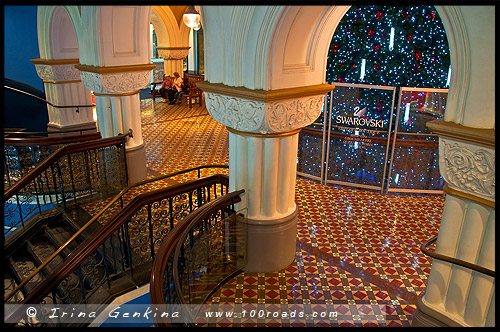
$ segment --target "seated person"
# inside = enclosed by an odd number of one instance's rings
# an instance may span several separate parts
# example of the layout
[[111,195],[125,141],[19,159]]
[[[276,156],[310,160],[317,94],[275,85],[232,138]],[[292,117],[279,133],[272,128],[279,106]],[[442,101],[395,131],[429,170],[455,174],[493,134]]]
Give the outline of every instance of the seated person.
[[185,93],[185,89],[183,86],[183,80],[180,76],[178,72],[174,72],[174,77],[175,77],[174,81],[175,93],[173,100],[170,101],[170,104],[175,104],[176,102],[177,101],[180,105],[181,101],[182,95],[183,94]]
[[166,102],[167,100],[168,98],[170,102],[172,99],[173,95],[171,92],[171,87],[172,89],[174,83],[172,79],[172,77],[164,75],[164,79],[162,85],[159,90],[159,92],[162,98],[163,98],[162,102]]
[[181,104],[182,102],[182,95],[190,93],[188,91],[188,85],[187,83],[183,83],[181,86],[181,91],[176,92],[175,97],[174,95],[175,100],[174,103]]

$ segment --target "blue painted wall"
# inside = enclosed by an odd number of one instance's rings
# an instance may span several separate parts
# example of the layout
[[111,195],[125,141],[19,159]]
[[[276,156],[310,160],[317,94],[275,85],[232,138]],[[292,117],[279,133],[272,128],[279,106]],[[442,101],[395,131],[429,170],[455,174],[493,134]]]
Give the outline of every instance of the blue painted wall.
[[[43,82],[36,73],[35,65],[29,60],[39,58],[37,31],[37,6],[3,6],[4,20],[4,79],[13,80],[22,84],[5,81],[6,85],[35,95],[45,99]],[[48,116],[47,107],[45,103],[31,97],[4,89],[3,115],[4,128],[24,128],[28,131],[47,131]]]
[[4,6],[4,78],[15,80],[32,86],[43,91],[43,84],[36,72],[35,65],[28,60],[40,58],[38,46],[37,31],[37,6]]

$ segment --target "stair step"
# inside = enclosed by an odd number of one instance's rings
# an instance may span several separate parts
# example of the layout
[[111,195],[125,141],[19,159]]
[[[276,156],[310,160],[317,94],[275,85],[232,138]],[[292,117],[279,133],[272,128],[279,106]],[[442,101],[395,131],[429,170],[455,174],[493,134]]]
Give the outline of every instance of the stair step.
[[[12,268],[17,280],[23,280],[27,278],[32,272],[36,270],[37,265],[35,263],[32,258],[31,258],[26,255],[22,255],[17,257],[11,257],[9,258]],[[24,287],[27,292],[30,292],[37,285],[44,280],[42,273],[39,272],[33,277],[31,281],[27,283]]]
[[[13,290],[17,287],[18,283],[9,275],[4,275],[4,298]],[[23,293],[19,291],[10,298],[6,303],[17,303],[21,302],[24,298],[24,294]]]
[[[55,246],[47,239],[43,237],[39,237],[28,241],[27,245],[29,251],[37,261],[39,265],[48,259],[56,250]],[[64,260],[61,256],[57,255],[44,267],[44,271],[48,274],[52,273]]]
[[[47,236],[55,246],[59,248],[61,246],[75,233],[69,226],[59,225],[55,226],[46,227],[45,232]],[[61,251],[62,256],[67,257],[77,248],[82,241],[77,238],[75,240],[70,242],[62,252]]]

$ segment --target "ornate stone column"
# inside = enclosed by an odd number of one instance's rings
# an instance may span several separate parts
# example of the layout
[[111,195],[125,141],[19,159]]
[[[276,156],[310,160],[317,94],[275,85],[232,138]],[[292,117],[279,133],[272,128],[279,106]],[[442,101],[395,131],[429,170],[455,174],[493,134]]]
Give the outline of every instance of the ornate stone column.
[[73,66],[78,63],[78,59],[53,60],[39,59],[34,59],[30,61],[34,63],[38,76],[43,80],[47,101],[53,105],[47,104],[49,121],[47,130],[53,132],[68,130],[80,130],[83,132],[96,132],[96,125],[93,119],[93,115],[91,95],[90,91],[85,87],[81,80],[80,71]]
[[128,139],[126,145],[127,170],[129,183],[135,183],[145,178],[147,171],[145,149],[142,137],[139,91],[150,84],[151,70],[156,66],[152,64],[123,66],[103,67],[76,65],[74,66],[81,71],[82,80],[86,87],[94,92],[96,99],[97,122],[99,130],[104,138],[127,133],[132,128],[133,136]]
[[323,106],[325,94],[335,87],[328,84],[270,91],[248,89],[204,82],[196,83],[204,92],[208,111],[215,120],[229,128],[229,183],[230,191],[246,189],[237,209],[246,209],[248,221],[247,255],[248,261],[245,270],[255,272],[268,272],[280,270],[292,263],[295,257],[297,210],[295,202],[295,190],[298,135],[301,128],[310,124],[320,115]]
[[183,60],[188,54],[190,47],[189,46],[185,47],[157,47],[159,57],[164,59],[164,74],[172,76],[174,72],[178,72],[182,78],[183,68]]
[[[494,129],[476,129],[440,120],[428,122],[428,127],[439,136],[439,160],[440,172],[446,183],[445,190],[446,198],[435,252],[449,257],[453,257],[495,271],[495,138]],[[461,326],[472,327],[495,326],[495,306],[494,301],[495,281],[493,277],[456,265],[435,259],[432,264],[425,295],[419,299],[412,326]]]

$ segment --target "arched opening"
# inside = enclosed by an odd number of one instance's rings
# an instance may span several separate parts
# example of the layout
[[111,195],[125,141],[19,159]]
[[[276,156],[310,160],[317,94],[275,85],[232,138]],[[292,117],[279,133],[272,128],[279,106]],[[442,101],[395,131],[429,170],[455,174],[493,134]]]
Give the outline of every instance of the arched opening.
[[438,161],[437,137],[426,128],[426,122],[444,117],[451,65],[446,34],[436,9],[431,6],[352,6],[341,19],[332,38],[327,58],[326,81],[337,86],[328,97],[323,113],[314,123],[303,130],[299,147],[298,171],[302,174],[325,182],[386,191],[410,191],[436,193],[442,193],[443,181],[439,176]]

